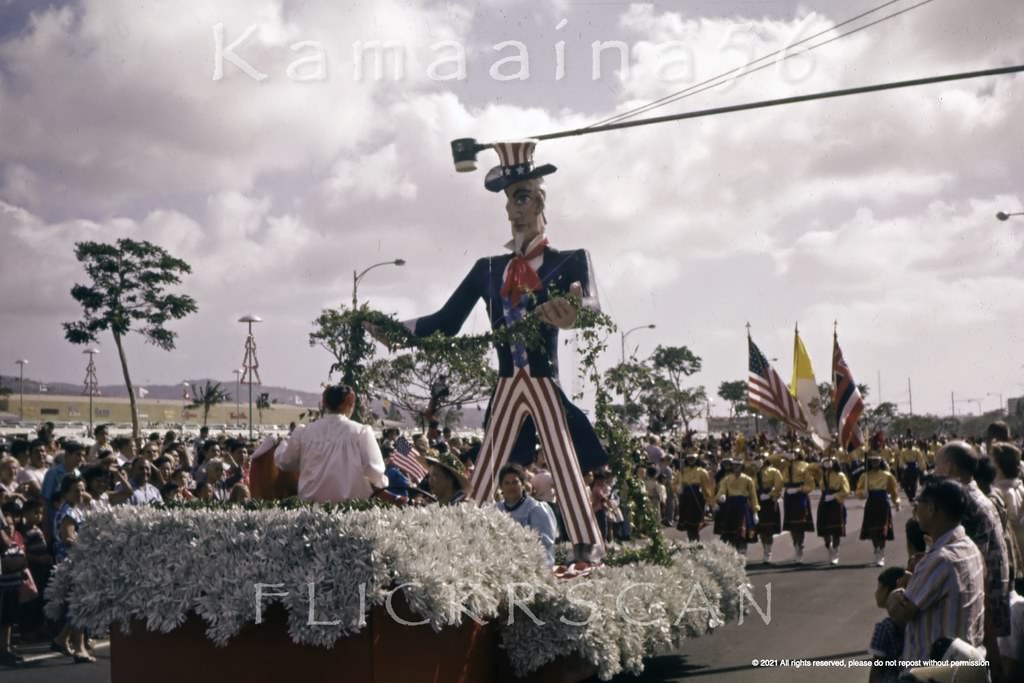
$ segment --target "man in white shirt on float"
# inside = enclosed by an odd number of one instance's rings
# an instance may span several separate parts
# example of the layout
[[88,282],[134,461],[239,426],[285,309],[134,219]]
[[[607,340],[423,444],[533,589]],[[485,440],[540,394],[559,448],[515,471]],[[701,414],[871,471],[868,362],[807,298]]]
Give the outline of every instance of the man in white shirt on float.
[[344,385],[328,386],[322,396],[324,416],[303,429],[299,428],[291,435],[286,448],[275,453],[275,461],[281,470],[299,472],[298,495],[301,500],[317,502],[338,502],[371,498],[378,490],[386,489],[388,485],[383,458],[372,429],[350,419],[357,398],[350,387]]

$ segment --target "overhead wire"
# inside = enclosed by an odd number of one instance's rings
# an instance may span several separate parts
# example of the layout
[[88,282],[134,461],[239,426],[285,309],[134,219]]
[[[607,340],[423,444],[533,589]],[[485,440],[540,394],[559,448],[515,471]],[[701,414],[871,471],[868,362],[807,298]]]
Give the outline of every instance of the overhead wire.
[[742,66],[737,67],[631,110],[623,112],[586,126],[585,129],[627,120],[639,115],[720,86],[729,80],[738,79],[792,58],[802,56],[813,50],[823,46],[890,20],[934,1],[935,0],[923,0],[911,6],[885,16],[797,52],[791,52],[780,59],[749,69],[753,65],[791,50],[817,38],[904,0],[890,0],[880,5],[866,11],[790,45],[762,56]]
[[1020,73],[1024,72],[1024,65],[1013,66],[950,74],[822,92],[713,108],[635,120],[622,121],[589,128],[572,129],[554,133],[530,136],[537,140],[548,140],[590,134],[667,122],[676,121],[736,112],[860,94],[962,80]]

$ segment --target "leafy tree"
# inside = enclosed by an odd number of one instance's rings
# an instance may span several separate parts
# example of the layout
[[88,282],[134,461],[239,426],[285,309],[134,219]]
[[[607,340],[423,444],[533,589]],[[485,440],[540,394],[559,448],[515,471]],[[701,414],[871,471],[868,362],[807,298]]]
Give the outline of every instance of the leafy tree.
[[691,420],[699,416],[706,404],[707,396],[704,387],[687,387],[683,385],[684,379],[700,371],[703,360],[685,346],[677,347],[667,347],[659,345],[648,360],[652,378],[644,388],[641,400],[645,405],[650,422],[650,428],[657,433],[676,429],[681,423],[688,432]]
[[744,379],[736,381],[723,381],[720,385],[717,393],[719,397],[726,401],[730,404],[730,418],[748,411],[747,400],[747,383]]
[[207,379],[205,385],[197,392],[193,394],[193,402],[185,407],[191,409],[202,408],[203,412],[203,425],[207,426],[209,412],[214,406],[231,400],[231,395],[222,389],[220,382],[213,384]]
[[190,296],[168,293],[167,288],[180,284],[180,275],[192,272],[189,264],[171,255],[162,248],[147,241],[136,241],[124,238],[113,244],[83,242],[75,244],[75,255],[92,281],[90,285],[76,284],[71,290],[71,296],[83,306],[84,320],[63,323],[66,340],[74,344],[97,343],[98,333],[109,330],[113,336],[129,398],[134,436],[138,438],[140,432],[136,400],[123,343],[124,337],[134,329],[149,342],[164,350],[173,350],[177,334],[165,327],[167,323],[197,311],[196,302]]
[[652,371],[646,361],[631,360],[617,365],[607,370],[604,374],[604,379],[613,389],[617,393],[624,397],[621,405],[610,406],[626,424],[636,424],[644,412],[644,407],[640,400],[639,395],[645,388],[650,386],[653,379]]
[[916,438],[928,438],[941,432],[943,428],[943,419],[934,415],[898,415],[889,425],[889,432],[894,436],[904,435],[909,429]]
[[650,360],[655,371],[665,376],[676,388],[681,388],[683,378],[691,376],[701,370],[702,364],[702,359],[685,346],[677,347],[667,347],[659,345],[653,353]]
[[462,406],[486,400],[492,393],[497,381],[497,372],[488,364],[488,350],[484,347],[463,347],[455,345],[449,347],[419,348],[372,364],[366,375],[372,383],[374,396],[389,399],[393,407],[413,415],[422,427],[422,416],[434,397],[436,418],[448,427],[457,424]]
[[[833,397],[833,385],[827,382],[823,382],[818,384],[819,397],[821,402],[822,408],[825,414],[827,425],[832,432],[838,430]],[[869,392],[869,387],[865,384],[858,384],[857,387],[862,399],[866,399]]]
[[862,422],[866,430],[869,435],[879,431],[886,430],[898,415],[898,408],[896,404],[889,402],[884,402],[876,406],[866,409],[862,417]]
[[660,377],[655,377],[641,395],[641,400],[648,419],[648,431],[657,434],[662,434],[676,428],[681,421],[681,415],[676,397],[676,391],[669,381]]
[[362,419],[363,406],[368,404],[370,382],[367,374],[375,355],[375,343],[364,328],[363,323],[370,311],[366,304],[356,309],[324,309],[314,323],[314,330],[309,336],[310,346],[320,345],[336,359],[329,369],[329,376],[335,373],[341,374],[341,382],[351,387],[356,392],[357,402],[353,412],[353,419],[358,420]]
[[398,407],[393,404],[389,404],[385,412],[385,417],[390,420],[398,422],[402,421],[402,414]]
[[278,403],[278,399],[270,399],[269,393],[260,393],[257,398],[255,404],[258,411],[259,421],[261,428],[263,423],[263,411],[271,409],[271,406]]
[[691,421],[705,414],[707,409],[707,394],[704,386],[693,387],[685,388],[678,392],[676,400],[680,408],[680,413],[685,431],[690,431],[690,425]]

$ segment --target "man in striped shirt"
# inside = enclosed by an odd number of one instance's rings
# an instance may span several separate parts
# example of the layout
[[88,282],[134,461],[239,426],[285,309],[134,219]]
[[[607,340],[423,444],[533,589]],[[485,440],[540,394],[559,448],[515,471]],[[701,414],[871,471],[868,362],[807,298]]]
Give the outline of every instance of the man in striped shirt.
[[907,587],[894,590],[886,603],[890,616],[898,624],[906,624],[902,660],[928,660],[933,643],[940,638],[959,638],[975,647],[982,648],[985,632],[985,592],[984,587],[985,565],[982,555],[961,524],[966,508],[966,492],[959,482],[949,479],[929,483],[919,495],[916,504],[916,515],[922,528],[934,541],[932,547],[918,563]]
[[985,609],[986,624],[985,645],[991,666],[991,672],[994,683],[1001,683],[1001,661],[997,638],[1010,635],[1009,560],[999,515],[993,503],[980,489],[974,479],[978,466],[979,456],[974,447],[963,441],[950,441],[939,450],[935,462],[935,476],[958,480],[964,487],[966,506],[962,524],[968,536],[975,544],[981,553],[986,566]]

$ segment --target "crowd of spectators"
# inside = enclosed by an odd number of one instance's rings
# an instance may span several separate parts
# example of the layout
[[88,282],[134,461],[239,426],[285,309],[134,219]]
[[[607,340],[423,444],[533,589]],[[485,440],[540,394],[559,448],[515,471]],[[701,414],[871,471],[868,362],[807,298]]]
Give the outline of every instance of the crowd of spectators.
[[[819,450],[803,439],[748,438],[732,434],[668,441],[652,435],[637,440],[635,471],[662,525],[680,525],[688,504],[680,494],[688,481],[683,470],[698,467],[705,471],[708,500],[699,513],[714,518],[718,485],[728,475],[746,472],[752,476],[763,466],[783,467],[795,457],[807,463],[808,477],[821,481],[824,461],[834,458],[854,489],[870,458],[882,457],[884,468],[893,472],[917,513],[906,529],[909,566],[891,568],[881,574],[876,599],[890,613],[874,634],[871,651],[900,654],[886,659],[927,659],[936,653],[936,640],[964,656],[988,656],[1005,680],[1019,680],[1024,652],[1024,601],[1016,591],[1024,590],[1024,484],[1021,480],[1021,454],[1004,425],[995,424],[988,438],[971,442],[945,438],[915,439],[909,434],[890,442],[875,437],[862,448]],[[87,633],[44,620],[41,597],[53,566],[65,560],[90,512],[121,505],[134,506],[198,500],[233,502],[248,501],[252,442],[204,431],[191,440],[175,432],[153,433],[139,443],[126,436],[109,437],[106,426],[98,426],[91,446],[56,438],[44,427],[34,439],[16,439],[3,444],[0,459],[0,552],[4,552],[4,581],[0,583],[0,664],[17,665],[21,660],[12,647],[15,628],[22,641],[49,641],[53,649],[81,662],[95,661]],[[376,441],[385,469],[388,499],[401,504],[455,505],[465,501],[480,442],[432,426],[426,433],[407,436],[388,428]],[[497,507],[536,532],[550,564],[555,564],[555,545],[566,538],[552,476],[541,450],[529,466],[508,465],[501,470]],[[622,485],[609,470],[584,473],[597,519],[609,547],[636,535]],[[872,680],[886,680],[897,672],[879,669]],[[287,451],[287,437],[277,450]],[[699,538],[699,526],[690,535]]]
[[206,430],[195,440],[182,439],[177,432],[153,433],[139,444],[126,435],[110,438],[106,424],[95,427],[94,442],[88,446],[73,440],[55,438],[51,424],[40,428],[34,439],[18,438],[0,444],[0,557],[4,558],[0,578],[0,665],[18,665],[24,660],[12,647],[15,626],[22,642],[49,641],[52,649],[83,663],[95,662],[88,635],[66,623],[52,624],[43,619],[42,596],[54,566],[66,560],[89,513],[119,505],[152,505],[196,499],[241,501],[247,499],[248,445],[244,440],[222,436],[212,439]]

